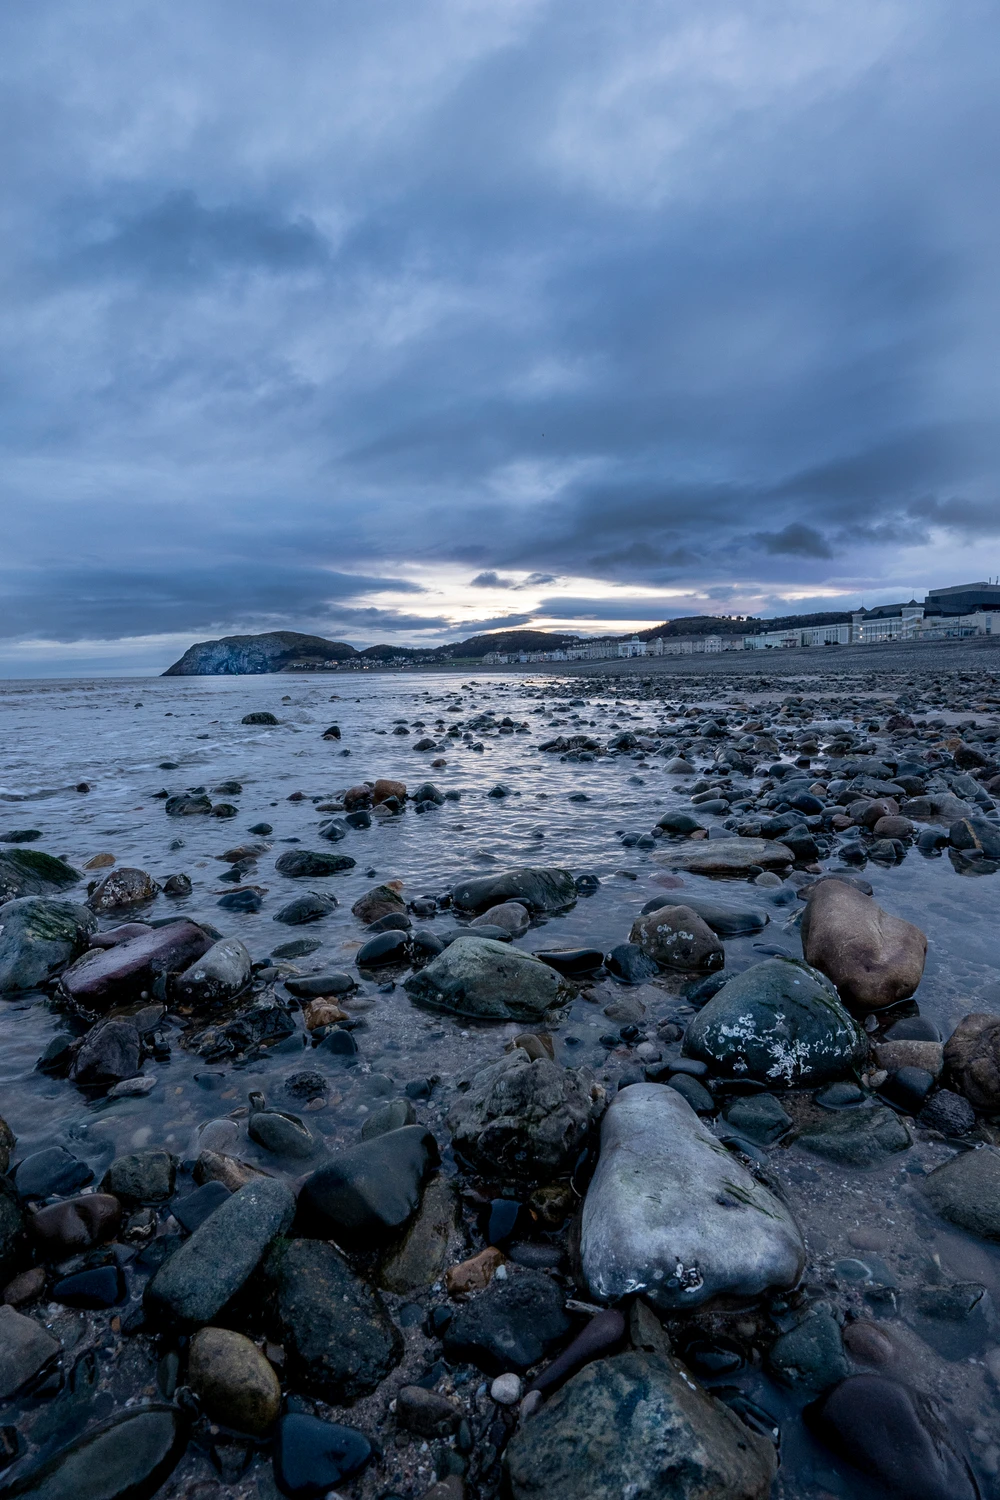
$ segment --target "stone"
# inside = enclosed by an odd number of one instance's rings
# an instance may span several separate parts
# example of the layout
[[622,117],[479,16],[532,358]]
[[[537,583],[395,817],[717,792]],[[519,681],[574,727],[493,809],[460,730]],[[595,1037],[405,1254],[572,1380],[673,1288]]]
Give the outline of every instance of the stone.
[[787,1385],[823,1392],[847,1377],[850,1372],[844,1350],[840,1326],[830,1312],[815,1311],[793,1329],[781,1335],[772,1346],[768,1355],[768,1363],[773,1373]]
[[188,1359],[188,1384],[202,1402],[209,1419],[260,1437],[268,1432],[279,1415],[281,1403],[281,1387],[273,1367],[252,1341],[240,1333],[221,1328],[207,1327],[199,1330],[191,1341]]
[[252,960],[245,946],[238,938],[230,937],[216,942],[188,968],[172,979],[171,996],[174,1001],[196,1006],[212,1004],[236,998],[249,985],[252,975]]
[[487,1177],[541,1183],[572,1169],[600,1107],[589,1071],[563,1068],[544,1056],[532,1061],[520,1046],[475,1074],[467,1091],[459,1094],[446,1119],[456,1152]]
[[359,1430],[300,1413],[288,1413],[280,1421],[274,1455],[274,1474],[279,1490],[291,1500],[319,1500],[322,1495],[334,1494],[336,1485],[362,1471],[372,1454],[371,1444]]
[[522,1388],[522,1383],[520,1378],[511,1371],[498,1376],[492,1381],[490,1388],[490,1398],[499,1405],[510,1407],[517,1405],[521,1398]]
[[692,911],[716,933],[723,937],[744,935],[760,931],[769,923],[768,912],[755,908],[731,906],[714,900],[685,892],[683,906]]
[[242,1286],[260,1263],[273,1241],[290,1227],[295,1209],[295,1199],[287,1184],[262,1176],[247,1184],[222,1203],[157,1271],[145,1290],[146,1307],[151,1313],[187,1324],[209,1323]]
[[432,1168],[439,1164],[439,1154],[433,1134],[422,1126],[412,1125],[380,1135],[337,1153],[332,1161],[311,1174],[302,1186],[299,1203],[300,1220],[349,1248],[384,1243],[405,1227],[418,1208],[423,1185]]
[[802,962],[773,956],[729,979],[688,1025],[683,1046],[684,1054],[704,1061],[723,1077],[752,1078],[772,1085],[797,1086],[820,1083],[860,1067],[867,1057],[868,1043],[864,1032],[842,1006],[832,985],[822,974]]
[[152,1404],[118,1413],[95,1426],[19,1476],[5,1493],[30,1500],[150,1500],[170,1476],[188,1444],[189,1422],[178,1407]]
[[717,1105],[713,1097],[708,1091],[696,1078],[684,1073],[675,1073],[668,1078],[667,1085],[681,1095],[696,1113],[703,1115],[713,1115],[717,1110]]
[[563,1294],[551,1279],[539,1272],[523,1271],[502,1281],[494,1278],[483,1291],[458,1307],[444,1333],[444,1357],[452,1363],[472,1363],[490,1376],[510,1370],[522,1372],[539,1361],[551,1346],[565,1336],[571,1325],[563,1307]]
[[387,1102],[374,1111],[363,1123],[360,1138],[364,1141],[416,1123],[416,1111],[409,1098],[399,1098]]
[[241,724],[261,726],[276,726],[280,723],[275,715],[268,711],[256,711],[246,714],[241,720]]
[[943,1409],[928,1396],[883,1375],[861,1374],[847,1377],[824,1397],[812,1416],[812,1426],[825,1443],[840,1457],[885,1486],[891,1494],[909,1500],[978,1500],[980,1492],[966,1454]]
[[515,1433],[506,1451],[505,1463],[513,1500],[620,1500],[624,1497],[674,1497],[678,1500],[766,1500],[777,1466],[773,1446],[697,1385],[677,1361],[643,1352],[631,1351],[588,1364]]
[[47,1278],[45,1268],[39,1265],[18,1274],[3,1288],[2,1300],[4,1304],[16,1308],[29,1305],[37,1301],[44,1292]]
[[342,996],[352,993],[358,985],[352,976],[342,973],[325,973],[300,979],[292,978],[286,979],[285,986],[289,993],[300,999],[310,999],[333,996]]
[[67,1306],[89,1310],[105,1310],[123,1302],[126,1296],[125,1276],[117,1264],[107,1264],[78,1271],[58,1280],[51,1289],[51,1299]]
[[203,1149],[196,1160],[193,1174],[195,1181],[201,1184],[220,1183],[232,1193],[265,1176],[261,1169],[226,1153],[209,1149]]
[[845,1006],[865,1013],[898,1003],[914,994],[923,973],[927,944],[925,935],[912,924],[887,913],[870,897],[842,881],[822,880],[810,888],[801,925],[803,949],[807,962],[831,978]]
[[19,848],[0,851],[0,906],[18,898],[29,896],[48,896],[68,888],[82,880],[80,873],[64,861],[39,851]]
[[249,1094],[250,1110],[248,1121],[248,1133],[251,1139],[268,1151],[276,1155],[304,1159],[314,1154],[318,1145],[317,1140],[298,1116],[267,1108],[264,1094],[254,1091]]
[[[624,1339],[626,1328],[625,1317],[619,1309],[606,1309],[594,1314],[573,1341],[532,1380],[530,1389],[547,1395],[558,1388],[582,1367],[601,1356],[611,1353]],[[669,1348],[669,1341],[661,1325],[657,1324],[661,1338]],[[632,1306],[644,1308],[651,1319],[653,1315],[638,1298]]]
[[115,1158],[102,1181],[102,1191],[113,1194],[129,1207],[166,1202],[174,1193],[177,1159],[166,1150],[145,1150]]
[[32,1154],[20,1162],[15,1170],[14,1181],[17,1192],[22,1199],[40,1198],[70,1194],[92,1182],[94,1174],[91,1168],[60,1146],[53,1146]]
[[801,1234],[792,1214],[709,1132],[679,1092],[656,1084],[636,1084],[617,1093],[602,1121],[600,1156],[582,1208],[579,1266],[594,1300],[614,1303],[628,1294],[641,1293],[659,1310],[689,1309],[720,1295],[755,1297],[770,1289],[795,1286],[806,1257]]
[[945,1220],[986,1239],[1000,1241],[1000,1153],[990,1145],[971,1151],[962,1151],[918,1181],[918,1185],[930,1207]]
[[382,1264],[378,1281],[386,1291],[405,1296],[423,1292],[443,1277],[454,1249],[460,1242],[462,1233],[459,1201],[453,1180],[442,1175],[431,1180],[425,1189],[419,1209],[408,1227],[400,1244],[389,1253]]
[[146,872],[138,868],[121,866],[111,872],[100,880],[88,897],[88,906],[96,913],[105,913],[146,904],[154,900],[160,889],[156,881]]
[[171,1208],[173,1215],[184,1230],[190,1235],[231,1195],[231,1190],[219,1181],[208,1181],[172,1204]]
[[606,965],[609,972],[617,978],[628,984],[640,984],[652,977],[658,972],[658,965],[637,944],[629,942],[616,945],[606,956]]
[[450,1296],[457,1297],[481,1290],[490,1284],[494,1277],[498,1268],[505,1263],[505,1257],[498,1248],[490,1246],[475,1256],[449,1268],[445,1276],[446,1288]]
[[382,884],[365,893],[352,905],[352,914],[367,926],[387,916],[406,913],[406,904],[395,884]]
[[296,1387],[333,1404],[347,1403],[370,1393],[398,1364],[403,1352],[402,1338],[390,1318],[380,1296],[357,1277],[342,1254],[332,1245],[316,1240],[297,1239],[278,1242],[264,1269],[274,1294],[274,1332],[286,1351],[290,1376]]
[[696,874],[727,877],[744,877],[759,870],[774,870],[784,873],[793,862],[793,852],[779,841],[754,838],[733,837],[729,838],[699,840],[671,846],[668,850],[655,856],[658,863],[665,864],[670,868]]
[[902,1119],[893,1110],[883,1106],[863,1107],[830,1117],[821,1124],[802,1131],[797,1138],[798,1144],[814,1154],[842,1165],[857,1167],[868,1167],[879,1164],[895,1153],[907,1150],[912,1144],[912,1138]]
[[469,925],[473,929],[482,926],[500,927],[510,932],[512,937],[522,936],[530,927],[530,914],[526,907],[519,902],[507,901],[491,907],[485,912],[473,918]]
[[204,793],[183,793],[169,797],[164,804],[166,816],[179,817],[209,815],[212,811],[212,804],[210,798]]
[[907,1068],[920,1068],[930,1073],[935,1079],[941,1074],[944,1065],[943,1046],[940,1041],[899,1039],[890,1039],[876,1045],[874,1049],[877,1067],[891,1073]]
[[945,1088],[936,1092],[921,1110],[918,1121],[921,1127],[938,1131],[947,1136],[964,1136],[974,1128],[976,1120],[975,1113],[970,1103],[962,1096]]
[[628,939],[661,966],[686,971],[708,972],[723,968],[725,961],[723,945],[717,935],[690,907],[683,905],[665,905],[634,920]]
[[574,987],[551,968],[530,955],[490,939],[464,935],[455,939],[441,955],[405,981],[404,987],[415,1003],[474,1019],[531,1022],[544,1021],[552,1010],[568,1001],[575,992]]
[[397,1396],[395,1416],[398,1426],[423,1438],[446,1437],[457,1431],[463,1416],[461,1409],[445,1397],[420,1386],[410,1385],[402,1387]]
[[779,1140],[791,1127],[792,1121],[777,1099],[768,1094],[759,1094],[733,1100],[724,1111],[726,1121],[736,1132],[759,1145],[769,1145]]
[[[273,919],[286,925],[303,925],[320,920],[331,914],[338,906],[335,898],[317,893],[308,893],[292,900],[275,913]],[[276,957],[291,956],[299,956],[280,953],[276,948],[271,955]],[[292,944],[285,944],[284,948],[290,948]]]
[[126,1078],[134,1077],[139,1071],[141,1043],[137,1028],[128,1020],[114,1018],[94,1027],[81,1044],[70,1069],[70,1078],[81,1087],[104,1087]]
[[303,1019],[307,1030],[312,1031],[322,1027],[326,1027],[347,1019],[347,1014],[334,1000],[327,998],[310,1000],[303,1011]]
[[0,1282],[6,1282],[24,1262],[24,1253],[26,1246],[25,1215],[14,1190],[7,1179],[0,1177]]
[[355,955],[355,961],[359,968],[375,967],[406,962],[408,957],[408,940],[406,932],[395,930],[381,932],[369,939]]
[[39,1243],[44,1253],[57,1260],[68,1254],[100,1244],[114,1238],[121,1224],[122,1210],[118,1199],[109,1194],[97,1193],[66,1200],[40,1209],[30,1216],[28,1223],[32,1235]]
[[405,802],[407,795],[406,784],[401,781],[387,778],[378,778],[374,783],[371,793],[372,802],[376,806],[394,797],[400,803]]
[[355,859],[346,855],[300,850],[289,850],[279,856],[275,864],[276,871],[290,878],[314,878],[332,875],[353,868],[356,863]]
[[61,1350],[60,1342],[32,1318],[19,1313],[11,1305],[0,1305],[0,1399],[9,1399],[27,1382],[35,1377]]
[[533,914],[538,915],[565,910],[575,902],[578,893],[572,874],[565,869],[546,867],[522,867],[489,876],[472,877],[457,883],[451,890],[453,903],[458,908],[481,913],[498,904],[512,901],[520,904]]
[[967,817],[958,820],[949,827],[949,842],[953,848],[962,851],[980,850],[988,860],[1000,860],[1000,826],[986,818],[976,817]]
[[9,993],[38,987],[45,984],[87,949],[89,938],[97,928],[97,918],[88,908],[71,902],[30,895],[6,902],[0,909],[0,993]]
[[146,931],[125,940],[108,950],[93,949],[74,962],[62,975],[60,987],[71,1001],[89,1010],[108,1008],[112,1004],[138,999],[142,991],[151,991],[155,982],[160,976],[186,969],[212,946],[212,940],[202,928],[184,920]]
[[1000,1112],[1000,1016],[983,1013],[971,1013],[961,1020],[944,1046],[944,1064],[956,1089],[978,1110],[984,1113]]

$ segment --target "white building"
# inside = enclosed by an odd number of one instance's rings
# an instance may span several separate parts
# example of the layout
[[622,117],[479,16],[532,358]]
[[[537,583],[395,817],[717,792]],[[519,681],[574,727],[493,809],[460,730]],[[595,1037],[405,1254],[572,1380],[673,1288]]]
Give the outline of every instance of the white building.
[[617,655],[624,658],[639,657],[645,657],[647,648],[646,642],[639,639],[635,634],[630,641],[617,642]]

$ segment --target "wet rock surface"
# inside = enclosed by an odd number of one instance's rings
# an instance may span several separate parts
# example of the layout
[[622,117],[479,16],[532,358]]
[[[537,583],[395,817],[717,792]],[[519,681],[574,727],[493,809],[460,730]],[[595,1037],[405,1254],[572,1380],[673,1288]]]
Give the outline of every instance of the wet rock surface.
[[[864,654],[865,670],[832,671],[834,653],[812,653],[811,677],[789,680],[787,664],[741,663],[737,674],[558,679],[343,677],[217,679],[209,699],[174,697],[199,683],[154,683],[163,714],[136,714],[123,687],[61,685],[58,735],[43,731],[45,708],[33,687],[19,701],[26,758],[8,775],[50,791],[4,846],[2,891],[35,922],[22,941],[0,915],[14,980],[3,992],[2,1300],[47,1357],[7,1399],[7,1478],[43,1477],[60,1451],[164,1401],[176,1413],[177,1464],[163,1494],[500,1500],[505,1452],[548,1488],[600,1494],[605,1472],[681,1493],[753,1493],[780,1440],[780,1494],[876,1497],[892,1487],[883,1434],[901,1423],[907,1495],[975,1484],[984,1500],[996,1489],[995,1371],[1000,1372],[999,1077],[991,1031],[1000,1015],[993,878],[999,789],[1000,675],[887,676]],[[659,1419],[662,1375],[633,1380],[563,1429],[557,1443],[541,1427],[573,1383],[634,1356],[661,1360],[696,1393],[705,1440]],[[85,1494],[153,1493],[161,1457],[115,1438],[121,1469],[60,1456],[54,1472]],[[670,1127],[629,1133],[643,1145],[630,1182],[608,1191],[616,1152],[608,1148],[629,1097],[647,1090],[682,1112]],[[860,1370],[913,1392],[908,1417],[873,1398],[882,1425],[812,1421]],[[609,1306],[584,1275],[592,1206],[629,1276]],[[640,940],[656,913],[683,909],[704,950],[679,964]],[[667,1428],[679,1437],[679,1468],[658,1467]],[[433,965],[451,956],[458,983],[437,988]],[[707,1270],[730,1289],[699,1296]],[[245,1214],[233,1201],[257,1189],[263,1197]]]

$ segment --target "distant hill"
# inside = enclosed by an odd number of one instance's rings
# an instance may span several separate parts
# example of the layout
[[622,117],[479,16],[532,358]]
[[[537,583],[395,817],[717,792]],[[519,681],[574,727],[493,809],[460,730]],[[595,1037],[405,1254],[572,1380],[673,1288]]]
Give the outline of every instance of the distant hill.
[[322,667],[324,663],[342,661],[357,655],[355,648],[345,643],[332,642],[317,636],[284,631],[250,635],[238,635],[193,645],[161,675],[231,675],[260,674]]

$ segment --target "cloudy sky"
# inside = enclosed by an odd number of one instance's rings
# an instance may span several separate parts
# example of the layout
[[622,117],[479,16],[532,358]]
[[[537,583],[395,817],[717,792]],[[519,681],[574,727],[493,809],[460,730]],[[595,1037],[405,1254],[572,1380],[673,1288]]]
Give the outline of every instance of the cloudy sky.
[[35,0],[0,12],[0,127],[5,141],[0,242],[0,675],[161,669],[194,640],[237,631],[291,627],[363,644],[386,640],[433,644],[509,622],[617,632],[686,613],[769,613],[880,602],[1000,572],[997,415],[1000,330],[997,11],[979,0],[345,0]]

